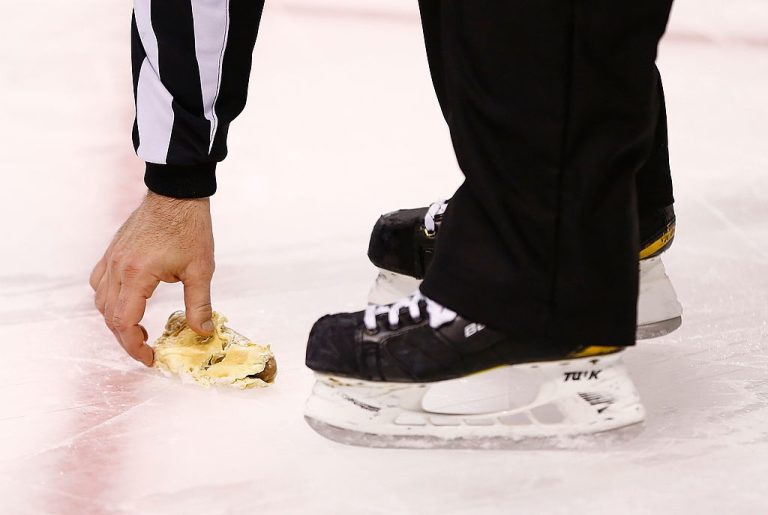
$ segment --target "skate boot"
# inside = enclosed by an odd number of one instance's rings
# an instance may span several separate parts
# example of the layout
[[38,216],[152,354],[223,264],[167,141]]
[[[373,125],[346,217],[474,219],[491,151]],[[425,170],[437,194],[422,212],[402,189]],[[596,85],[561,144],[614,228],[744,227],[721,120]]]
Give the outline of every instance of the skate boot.
[[[372,304],[385,304],[394,302],[418,288],[431,262],[443,214],[447,206],[447,201],[439,201],[426,208],[419,208],[396,211],[382,216],[372,231],[368,254],[370,259],[380,270],[367,300]],[[682,322],[682,309],[673,286],[667,275],[660,255],[671,246],[675,232],[675,215],[672,205],[643,215],[640,220],[641,249],[640,256],[640,289],[638,301],[638,320],[637,339],[647,339],[663,336],[679,328]]]
[[343,443],[376,447],[500,448],[518,446],[522,440],[563,437],[607,431],[639,423],[644,419],[644,408],[621,360],[623,347],[587,347],[555,350],[513,341],[504,334],[465,319],[417,292],[389,306],[370,305],[364,312],[327,315],[316,322],[309,337],[305,364],[316,372],[317,379],[305,409],[305,417],[310,426],[325,437]]

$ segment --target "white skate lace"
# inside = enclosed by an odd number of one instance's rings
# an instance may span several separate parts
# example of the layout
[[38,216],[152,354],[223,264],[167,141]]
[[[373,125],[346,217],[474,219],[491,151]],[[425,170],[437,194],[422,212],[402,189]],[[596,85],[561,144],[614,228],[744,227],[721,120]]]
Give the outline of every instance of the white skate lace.
[[424,301],[430,326],[435,329],[447,323],[451,322],[456,318],[457,314],[453,311],[422,295],[419,291],[417,291],[409,296],[404,298],[393,304],[387,305],[370,305],[366,310],[364,316],[364,324],[369,331],[376,331],[378,327],[377,320],[377,315],[387,314],[387,320],[390,327],[394,328],[398,326],[400,321],[400,311],[404,308],[408,308],[410,317],[415,321],[421,321],[420,301]]
[[424,225],[425,229],[428,234],[434,234],[436,229],[435,217],[443,215],[447,207],[447,202],[443,200],[439,200],[430,205],[424,219]]

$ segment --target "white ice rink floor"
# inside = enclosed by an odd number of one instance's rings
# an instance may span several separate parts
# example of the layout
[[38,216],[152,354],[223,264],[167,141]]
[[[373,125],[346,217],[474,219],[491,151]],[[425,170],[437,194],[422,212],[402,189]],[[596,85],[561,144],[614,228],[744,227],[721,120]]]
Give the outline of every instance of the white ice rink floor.
[[[305,337],[314,319],[327,312],[362,308],[374,270],[365,257],[369,229],[380,213],[448,196],[461,181],[428,76],[414,1],[268,0],[256,52],[249,108],[231,129],[231,157],[220,169],[220,190],[213,200],[218,264],[213,303],[242,332],[274,347],[281,371],[271,389],[238,393],[209,391],[176,383],[132,362],[112,339],[93,306],[86,277],[116,228],[143,195],[142,170],[130,147],[132,107],[128,52],[129,2],[28,0],[4,3],[0,26],[0,222],[4,238],[0,258],[0,514],[41,514],[459,513],[570,514],[679,513],[768,514],[768,22],[768,7],[761,1],[680,0],[659,60],[667,91],[679,237],[665,260],[685,307],[684,326],[670,337],[641,343],[626,356],[648,411],[647,423],[630,433],[576,440],[557,447],[503,451],[427,451],[375,450],[342,446],[318,437],[304,423],[301,410],[314,378],[303,365]],[[145,324],[155,338],[169,314],[182,306],[179,286],[165,286],[152,300]]]

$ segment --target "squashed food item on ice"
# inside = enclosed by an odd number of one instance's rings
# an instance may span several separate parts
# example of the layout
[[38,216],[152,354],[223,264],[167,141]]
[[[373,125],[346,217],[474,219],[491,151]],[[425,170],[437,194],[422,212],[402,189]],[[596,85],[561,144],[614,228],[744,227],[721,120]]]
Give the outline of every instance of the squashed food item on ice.
[[203,386],[220,385],[243,389],[266,386],[274,381],[277,371],[276,362],[270,347],[257,344],[224,325],[228,319],[214,311],[212,319],[215,328],[212,336],[206,337],[196,334],[187,324],[184,312],[178,311],[170,316],[162,336],[156,341],[154,349],[155,355],[154,367],[168,374],[176,375],[185,380],[190,380]]

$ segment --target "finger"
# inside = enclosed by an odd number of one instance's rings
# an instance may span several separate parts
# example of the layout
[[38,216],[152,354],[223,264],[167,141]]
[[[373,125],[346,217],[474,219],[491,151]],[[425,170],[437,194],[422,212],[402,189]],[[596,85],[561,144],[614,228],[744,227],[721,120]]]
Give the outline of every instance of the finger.
[[89,278],[89,283],[95,291],[107,270],[108,261],[111,256],[117,240],[117,235],[119,235],[120,231],[118,232],[109,244],[106,250],[101,258],[94,267]]
[[112,322],[117,304],[120,290],[120,280],[119,273],[114,266],[107,269],[105,281],[106,295],[104,302],[104,318],[107,326],[115,333],[115,329]]
[[116,308],[113,315],[112,324],[126,352],[132,357],[148,366],[152,365],[154,359],[152,348],[146,344],[148,337],[146,331],[139,323],[144,316],[147,300],[160,282],[150,276],[143,276],[132,281],[122,282]]
[[89,279],[89,283],[92,289],[96,291],[105,273],[106,269],[106,257],[102,257],[96,265],[92,271]]
[[212,335],[214,328],[212,321],[212,311],[210,290],[211,274],[205,273],[192,275],[183,279],[184,287],[184,296],[186,311],[186,317],[188,325],[197,333],[204,336]]
[[97,291],[95,302],[97,308],[101,314],[107,327],[114,336],[116,341],[122,345],[119,336],[112,326],[111,322],[107,317],[106,313],[107,307],[107,301],[109,293],[110,285],[108,278],[108,273],[105,273],[99,285],[99,289]]
[[106,274],[103,274],[101,279],[96,290],[94,299],[94,303],[99,312],[103,315],[105,314],[105,307],[108,290],[108,284],[106,278],[107,278]]

